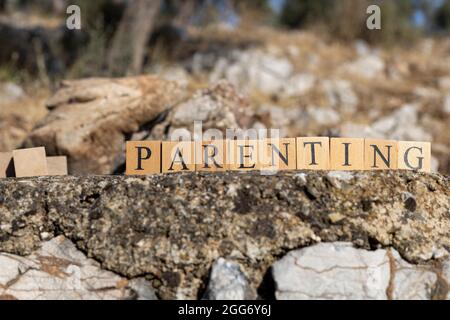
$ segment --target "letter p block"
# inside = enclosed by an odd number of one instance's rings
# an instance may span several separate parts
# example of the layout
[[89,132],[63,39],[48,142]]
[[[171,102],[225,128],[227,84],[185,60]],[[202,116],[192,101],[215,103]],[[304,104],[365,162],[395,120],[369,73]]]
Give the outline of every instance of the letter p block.
[[161,173],[161,141],[127,141],[126,144],[126,175],[145,175],[157,173]]

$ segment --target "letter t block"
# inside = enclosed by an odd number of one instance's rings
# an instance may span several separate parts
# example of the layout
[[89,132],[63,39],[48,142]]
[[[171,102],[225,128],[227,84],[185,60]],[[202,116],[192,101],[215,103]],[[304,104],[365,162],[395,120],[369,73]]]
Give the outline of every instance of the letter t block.
[[329,151],[329,137],[303,137],[301,138],[296,138],[297,144],[297,170],[329,170],[330,166]]

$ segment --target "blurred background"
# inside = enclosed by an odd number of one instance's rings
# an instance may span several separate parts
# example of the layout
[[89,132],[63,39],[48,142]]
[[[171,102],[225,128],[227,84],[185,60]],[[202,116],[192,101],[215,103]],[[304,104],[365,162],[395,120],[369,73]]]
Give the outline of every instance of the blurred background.
[[[64,79],[78,79],[92,77],[121,77],[149,74],[177,82],[190,93],[206,88],[225,78],[247,99],[251,109],[250,119],[245,126],[278,128],[284,136],[301,136],[314,135],[385,138],[404,140],[433,141],[433,170],[448,174],[450,167],[450,0],[256,0],[248,1],[226,0],[39,0],[0,0],[0,151],[7,151],[22,145],[30,133],[43,122],[51,111],[45,104]],[[81,30],[68,30],[66,8],[73,3],[81,8]],[[368,6],[373,4],[381,7],[381,30],[369,30],[366,25]]]

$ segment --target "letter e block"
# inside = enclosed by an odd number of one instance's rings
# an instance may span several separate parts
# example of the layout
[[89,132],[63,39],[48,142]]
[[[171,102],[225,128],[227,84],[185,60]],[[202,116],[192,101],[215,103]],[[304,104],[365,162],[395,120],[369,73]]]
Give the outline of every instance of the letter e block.
[[195,171],[195,142],[187,141],[162,141],[162,173],[184,172]]
[[398,141],[398,169],[414,170],[418,171],[427,172],[431,172],[431,143],[427,142],[403,141]]
[[210,140],[208,141],[197,141],[195,149],[196,155],[196,171],[209,171],[211,172],[224,171],[227,169],[226,162],[226,151],[225,142],[222,140]]
[[15,172],[16,177],[27,177],[44,176],[48,175],[47,161],[46,156],[45,147],[36,147],[38,148],[21,149],[13,151],[13,156]]
[[126,175],[146,175],[153,174],[161,172],[161,141],[126,141]]
[[67,157],[65,156],[53,156],[51,157],[47,157],[47,159],[48,175],[53,176],[63,176],[68,174],[67,161]]
[[296,138],[297,144],[297,170],[329,170],[330,166],[329,151],[329,137],[302,137],[300,138]]
[[330,138],[330,170],[339,170],[343,171],[348,170],[364,170],[364,139],[350,138]]
[[236,171],[246,171],[259,170],[260,166],[258,160],[258,147],[261,142],[257,140],[230,140],[228,144],[227,156],[228,166],[229,170]]
[[364,152],[365,170],[380,170],[397,169],[397,157],[398,153],[397,146],[397,141],[390,140],[365,139],[365,150]]
[[297,168],[296,151],[296,138],[281,138],[279,139],[266,139],[260,142],[260,154],[259,161],[262,169],[267,170],[294,170]]

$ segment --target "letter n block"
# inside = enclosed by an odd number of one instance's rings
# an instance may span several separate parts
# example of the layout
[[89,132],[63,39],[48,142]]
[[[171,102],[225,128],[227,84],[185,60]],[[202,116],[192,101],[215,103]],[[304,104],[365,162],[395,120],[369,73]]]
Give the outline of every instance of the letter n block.
[[296,138],[280,138],[278,139],[266,139],[260,142],[260,157],[259,161],[262,169],[267,170],[295,170],[297,166],[296,153]]
[[146,175],[153,174],[161,172],[160,168],[161,164],[161,141],[128,141],[126,144],[126,175]]
[[195,149],[196,155],[196,171],[209,171],[211,172],[224,171],[227,169],[226,160],[226,145],[225,141],[221,140],[210,140],[208,141],[197,141]]
[[165,173],[184,172],[195,171],[195,142],[187,141],[162,141],[162,172]]
[[15,173],[16,177],[25,177],[44,176],[48,175],[48,171],[45,147],[38,147],[36,148],[13,150],[13,154]]
[[352,138],[330,138],[330,169],[343,171],[348,170],[364,170],[364,139]]
[[329,155],[329,137],[309,137],[305,138],[301,137],[302,138],[296,138],[297,144],[297,170],[329,170],[330,166]]
[[261,141],[255,140],[229,140],[228,144],[227,155],[228,166],[229,170],[236,171],[246,171],[259,170],[260,168],[258,157],[258,148]]
[[425,172],[431,172],[431,142],[401,141],[398,141],[398,169],[413,170]]
[[365,149],[364,153],[365,163],[365,170],[380,170],[397,169],[397,157],[398,153],[397,146],[397,141],[391,140],[365,139]]

